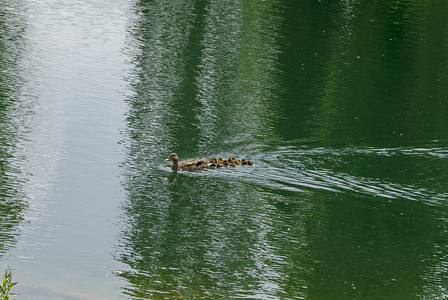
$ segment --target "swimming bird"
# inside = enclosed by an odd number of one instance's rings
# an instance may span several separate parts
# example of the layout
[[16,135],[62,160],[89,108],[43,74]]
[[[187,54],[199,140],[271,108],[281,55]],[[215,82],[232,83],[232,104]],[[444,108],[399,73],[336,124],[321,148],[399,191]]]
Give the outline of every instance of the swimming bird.
[[181,170],[188,171],[199,170],[204,168],[208,166],[209,164],[205,158],[195,159],[190,159],[183,161],[179,162],[179,158],[177,154],[175,153],[171,153],[167,159],[164,161],[167,161],[172,160],[173,162],[171,168],[174,170]]
[[229,163],[236,165],[242,164],[241,163],[241,159],[238,159],[234,157],[232,157],[228,159]]
[[214,167],[219,168],[231,166],[234,167],[240,164],[247,165],[253,165],[253,161],[244,159],[237,159],[234,157],[227,159],[218,158],[218,159],[214,158],[209,161],[204,158],[194,159],[190,159],[183,161],[179,162],[179,156],[175,153],[171,153],[166,161],[172,160],[173,162],[171,168],[174,170],[192,171],[197,170],[201,170],[207,167]]
[[251,160],[247,160],[243,158],[241,161],[241,164],[246,165],[253,165],[253,161]]

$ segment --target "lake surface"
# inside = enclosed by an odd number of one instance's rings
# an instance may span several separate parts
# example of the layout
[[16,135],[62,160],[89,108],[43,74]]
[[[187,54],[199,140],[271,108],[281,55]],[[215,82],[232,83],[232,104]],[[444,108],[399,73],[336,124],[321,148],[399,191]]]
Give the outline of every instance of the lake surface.
[[[393,1],[117,1],[2,0],[0,6],[0,272],[11,268],[19,299],[442,299],[448,297],[448,33],[447,18],[448,2],[399,0]],[[172,151],[182,158],[238,156],[254,160],[254,165],[189,172],[172,171],[165,159]]]

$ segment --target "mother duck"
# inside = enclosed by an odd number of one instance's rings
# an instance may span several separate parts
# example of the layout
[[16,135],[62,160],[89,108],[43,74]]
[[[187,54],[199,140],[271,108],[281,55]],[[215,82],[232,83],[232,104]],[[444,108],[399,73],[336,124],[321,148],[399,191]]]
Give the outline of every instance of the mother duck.
[[171,168],[174,170],[179,170],[190,171],[203,169],[209,165],[207,160],[205,158],[195,159],[190,159],[183,161],[179,162],[179,158],[177,154],[172,152],[166,160],[167,161],[172,160],[173,162]]

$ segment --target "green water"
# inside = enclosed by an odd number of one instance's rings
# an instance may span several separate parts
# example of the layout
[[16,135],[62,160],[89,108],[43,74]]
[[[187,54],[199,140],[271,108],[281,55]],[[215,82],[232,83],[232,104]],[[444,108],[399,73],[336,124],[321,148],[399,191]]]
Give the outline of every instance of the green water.
[[[448,43],[447,2],[398,0],[394,1],[122,1],[46,1],[6,0],[0,6],[0,270],[10,268],[18,285],[12,290],[25,299],[445,299],[448,295]],[[190,172],[172,171],[165,159],[172,151],[182,158],[238,156],[255,160],[255,165]]]

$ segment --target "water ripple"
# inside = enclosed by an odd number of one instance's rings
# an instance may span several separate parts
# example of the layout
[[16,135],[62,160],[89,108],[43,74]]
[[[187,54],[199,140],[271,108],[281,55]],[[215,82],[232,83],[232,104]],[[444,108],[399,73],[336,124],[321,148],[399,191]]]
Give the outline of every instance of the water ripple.
[[[408,156],[411,155],[419,160],[436,160],[432,163],[426,162],[426,165],[440,164],[441,160],[447,157],[448,153],[447,148],[380,148],[332,149],[324,148],[282,149],[267,153],[252,155],[256,163],[253,167],[240,166],[236,168],[220,169],[212,169],[198,174],[205,176],[227,177],[233,179],[250,182],[257,185],[282,190],[296,192],[311,192],[318,190],[341,193],[353,193],[361,195],[378,197],[390,199],[405,199],[415,201],[422,201],[431,205],[446,205],[447,196],[446,187],[442,183],[445,178],[437,178],[433,179],[438,185],[421,187],[419,183],[419,175],[413,173],[412,166],[406,166],[409,162]],[[395,174],[391,175],[387,169],[382,176],[371,177],[367,176],[355,175],[355,169],[352,164],[365,160],[366,169],[387,168],[388,164],[382,157],[394,156],[394,160],[405,166],[397,172],[400,176]]]

